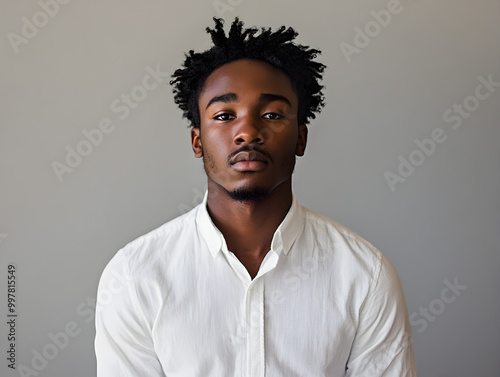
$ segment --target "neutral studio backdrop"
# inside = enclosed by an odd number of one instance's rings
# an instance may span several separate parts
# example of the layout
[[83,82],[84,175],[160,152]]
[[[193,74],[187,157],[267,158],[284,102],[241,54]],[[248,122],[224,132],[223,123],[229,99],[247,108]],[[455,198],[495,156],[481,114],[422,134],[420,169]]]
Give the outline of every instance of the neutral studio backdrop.
[[[294,178],[294,191],[302,204],[342,223],[378,247],[398,269],[411,315],[418,374],[427,377],[500,377],[500,273],[500,1],[419,0],[363,1],[252,1],[248,0],[194,1],[5,1],[0,1],[0,274],[1,283],[0,376],[95,376],[93,304],[101,271],[117,250],[136,237],[189,210],[200,202],[206,186],[201,161],[192,157],[187,122],[174,104],[168,77],[180,65],[188,49],[201,50],[210,46],[205,27],[214,25],[211,18],[220,14],[229,23],[237,15],[249,26],[293,26],[299,33],[299,42],[323,50],[320,60],[329,67],[325,73],[326,108],[310,125],[309,142],[305,157],[299,159]],[[7,265],[16,267],[16,371],[8,368]]]

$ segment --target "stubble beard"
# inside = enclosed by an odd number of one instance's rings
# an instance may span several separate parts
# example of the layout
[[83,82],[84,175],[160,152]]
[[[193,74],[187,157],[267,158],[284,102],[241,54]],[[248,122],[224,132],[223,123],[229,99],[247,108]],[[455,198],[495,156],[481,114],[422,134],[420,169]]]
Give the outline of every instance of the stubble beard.
[[270,190],[266,189],[259,188],[253,187],[241,187],[234,190],[230,191],[224,188],[229,197],[235,201],[236,201],[248,204],[259,204],[270,196]]
[[226,194],[233,200],[241,203],[250,204],[259,204],[270,196],[271,190],[266,188],[254,187],[240,187],[233,190],[229,190],[220,183],[211,177],[211,171],[213,172],[215,170],[216,166],[215,162],[211,154],[204,151],[203,154],[203,164],[205,172],[208,178],[209,179],[223,189]]
[[[240,187],[233,190],[229,190],[211,176],[210,171],[216,171],[216,166],[215,161],[212,155],[202,148],[203,167],[208,178],[210,180],[222,188],[227,195],[233,200],[241,203],[250,204],[258,204],[262,202],[270,196],[272,192],[271,188],[253,187]],[[294,172],[296,163],[296,157],[294,154],[289,162],[292,164],[292,168],[291,175]]]

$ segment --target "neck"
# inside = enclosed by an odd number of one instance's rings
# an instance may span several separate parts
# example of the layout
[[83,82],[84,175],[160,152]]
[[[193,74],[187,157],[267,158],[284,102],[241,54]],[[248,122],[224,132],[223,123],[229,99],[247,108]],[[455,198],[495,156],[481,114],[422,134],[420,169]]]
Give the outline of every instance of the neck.
[[229,250],[233,252],[240,260],[261,260],[269,250],[274,233],[288,212],[292,203],[291,178],[278,186],[263,200],[256,202],[243,202],[232,199],[224,189],[212,181],[208,180],[208,189],[207,208],[213,222],[222,233],[226,241]]

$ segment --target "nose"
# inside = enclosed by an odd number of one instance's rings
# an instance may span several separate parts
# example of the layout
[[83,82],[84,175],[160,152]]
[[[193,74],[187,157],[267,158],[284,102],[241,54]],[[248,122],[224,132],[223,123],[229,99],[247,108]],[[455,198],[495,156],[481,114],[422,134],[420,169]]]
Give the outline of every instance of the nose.
[[261,121],[260,117],[248,114],[242,117],[241,117],[235,133],[234,140],[235,144],[239,145],[242,144],[253,144],[251,143],[264,144],[264,133],[262,132],[262,128]]

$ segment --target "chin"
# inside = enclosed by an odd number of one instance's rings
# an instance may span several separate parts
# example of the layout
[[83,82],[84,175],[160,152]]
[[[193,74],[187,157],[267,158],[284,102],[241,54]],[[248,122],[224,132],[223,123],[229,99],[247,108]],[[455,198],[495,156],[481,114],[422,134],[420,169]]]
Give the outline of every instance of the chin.
[[251,203],[259,203],[261,202],[270,196],[270,190],[262,188],[252,187],[242,187],[231,191],[227,191],[228,195],[235,201]]

